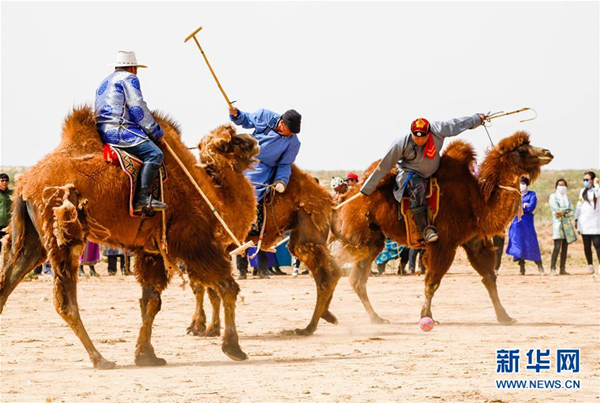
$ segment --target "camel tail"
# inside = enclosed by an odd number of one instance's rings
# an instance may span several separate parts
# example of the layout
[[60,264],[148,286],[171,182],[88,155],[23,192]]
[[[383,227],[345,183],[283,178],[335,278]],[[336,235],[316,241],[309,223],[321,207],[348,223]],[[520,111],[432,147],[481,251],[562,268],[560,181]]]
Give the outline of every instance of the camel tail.
[[8,297],[25,275],[46,259],[46,253],[41,240],[29,213],[27,203],[21,196],[17,196],[13,198],[12,214],[7,236],[3,237],[2,256],[0,259],[2,266],[0,269],[0,312],[1,314]]

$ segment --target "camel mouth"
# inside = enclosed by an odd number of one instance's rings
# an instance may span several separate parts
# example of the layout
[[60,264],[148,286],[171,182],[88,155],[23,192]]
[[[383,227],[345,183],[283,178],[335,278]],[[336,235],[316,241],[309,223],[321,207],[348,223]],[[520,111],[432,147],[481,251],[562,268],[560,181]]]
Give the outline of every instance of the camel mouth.
[[543,165],[549,164],[554,158],[553,156],[541,156],[537,158],[542,162]]

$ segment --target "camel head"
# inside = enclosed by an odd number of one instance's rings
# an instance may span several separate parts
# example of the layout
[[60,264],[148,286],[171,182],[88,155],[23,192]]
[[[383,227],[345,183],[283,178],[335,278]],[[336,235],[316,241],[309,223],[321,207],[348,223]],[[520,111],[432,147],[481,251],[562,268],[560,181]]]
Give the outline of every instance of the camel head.
[[209,166],[225,164],[230,166],[238,172],[242,172],[249,168],[254,163],[259,152],[258,142],[249,134],[237,134],[236,129],[230,125],[222,125],[212,131],[200,141],[198,145],[200,156],[200,163],[204,166]]
[[[496,147],[487,153],[486,157],[480,167],[480,176],[489,178],[508,179],[518,184],[518,180],[522,175],[527,175],[533,183],[541,173],[541,167],[550,163],[554,158],[549,150],[530,145],[530,137],[528,133],[523,131],[519,131],[510,136],[500,141]],[[506,185],[510,184],[505,182]]]

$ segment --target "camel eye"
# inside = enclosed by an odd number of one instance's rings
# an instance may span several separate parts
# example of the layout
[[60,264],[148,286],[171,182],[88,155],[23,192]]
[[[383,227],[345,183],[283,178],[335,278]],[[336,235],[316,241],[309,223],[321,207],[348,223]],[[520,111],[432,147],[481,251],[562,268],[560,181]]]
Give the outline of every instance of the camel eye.
[[521,157],[525,156],[526,154],[527,156],[527,150],[525,149],[519,149],[518,151]]

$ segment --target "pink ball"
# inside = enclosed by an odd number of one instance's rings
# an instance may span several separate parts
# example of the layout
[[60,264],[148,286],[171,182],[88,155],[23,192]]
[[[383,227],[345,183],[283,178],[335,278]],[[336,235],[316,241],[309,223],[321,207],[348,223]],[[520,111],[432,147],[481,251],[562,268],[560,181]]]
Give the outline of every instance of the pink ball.
[[420,324],[419,325],[421,330],[427,332],[431,331],[432,330],[434,326],[434,322],[432,318],[428,317],[424,317],[420,320]]

